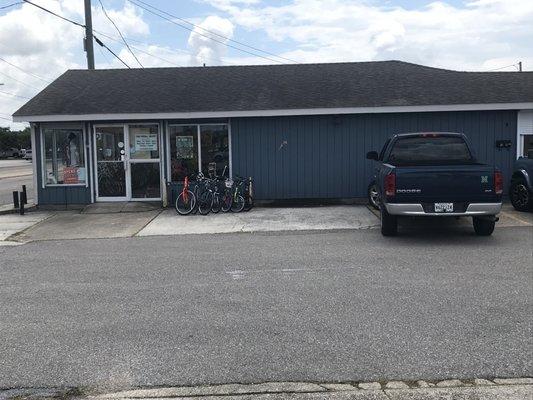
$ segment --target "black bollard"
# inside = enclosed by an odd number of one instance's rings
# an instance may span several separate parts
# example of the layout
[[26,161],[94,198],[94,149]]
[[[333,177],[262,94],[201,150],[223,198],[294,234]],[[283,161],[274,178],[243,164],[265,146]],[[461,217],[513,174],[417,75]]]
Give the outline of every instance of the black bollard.
[[24,215],[25,210],[24,209],[24,202],[22,200],[23,192],[20,192],[19,194],[20,200],[20,204],[19,213],[20,215]]
[[18,209],[19,207],[19,198],[18,191],[13,191],[13,201],[14,209]]
[[22,203],[27,204],[27,194],[26,185],[22,185],[22,193],[23,197],[21,197],[21,202],[24,202]]

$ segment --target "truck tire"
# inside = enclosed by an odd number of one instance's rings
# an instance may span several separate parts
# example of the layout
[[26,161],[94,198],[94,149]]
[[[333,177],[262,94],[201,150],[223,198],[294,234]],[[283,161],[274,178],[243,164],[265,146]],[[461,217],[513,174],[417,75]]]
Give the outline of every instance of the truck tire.
[[383,236],[393,236],[397,235],[398,228],[398,224],[397,217],[388,213],[384,205],[381,205],[381,232]]
[[518,211],[527,211],[533,207],[533,195],[529,192],[526,181],[522,178],[512,181],[509,193],[510,201],[514,208]]
[[378,189],[377,185],[375,181],[372,181],[368,187],[367,191],[368,201],[369,203],[374,209],[379,210],[380,208],[380,202]]
[[473,224],[476,235],[481,236],[489,236],[493,233],[495,226],[495,220],[486,218],[473,217]]

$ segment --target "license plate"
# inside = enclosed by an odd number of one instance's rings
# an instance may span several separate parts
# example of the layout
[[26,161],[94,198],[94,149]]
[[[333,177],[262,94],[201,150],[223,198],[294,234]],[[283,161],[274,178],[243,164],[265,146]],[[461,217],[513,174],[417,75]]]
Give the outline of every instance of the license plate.
[[452,212],[454,211],[453,207],[453,203],[436,203],[435,202],[434,207],[435,212],[440,213],[447,213]]

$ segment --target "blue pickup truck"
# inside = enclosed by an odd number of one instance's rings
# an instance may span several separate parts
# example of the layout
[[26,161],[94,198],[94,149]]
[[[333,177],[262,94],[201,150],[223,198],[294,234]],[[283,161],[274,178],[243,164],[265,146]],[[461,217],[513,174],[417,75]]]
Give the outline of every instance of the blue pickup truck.
[[381,218],[381,231],[384,236],[392,236],[397,234],[399,216],[422,217],[430,216],[449,217],[468,216],[473,217],[473,224],[476,235],[488,236],[492,234],[502,205],[503,179],[501,172],[494,167],[478,162],[465,135],[460,133],[432,132],[430,133],[411,133],[394,135],[387,141],[379,154],[375,150],[366,154],[368,159],[377,161],[374,177],[379,198]]

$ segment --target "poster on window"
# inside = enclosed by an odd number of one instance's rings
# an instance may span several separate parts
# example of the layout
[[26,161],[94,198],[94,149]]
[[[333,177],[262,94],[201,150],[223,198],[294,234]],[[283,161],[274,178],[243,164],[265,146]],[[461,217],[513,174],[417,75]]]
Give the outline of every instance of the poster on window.
[[136,133],[135,136],[135,151],[157,151],[157,134],[145,133],[147,134],[141,133]]
[[194,159],[194,145],[193,136],[176,136],[177,159]]
[[75,184],[79,183],[78,168],[79,167],[64,167],[63,170],[63,183],[66,184]]

